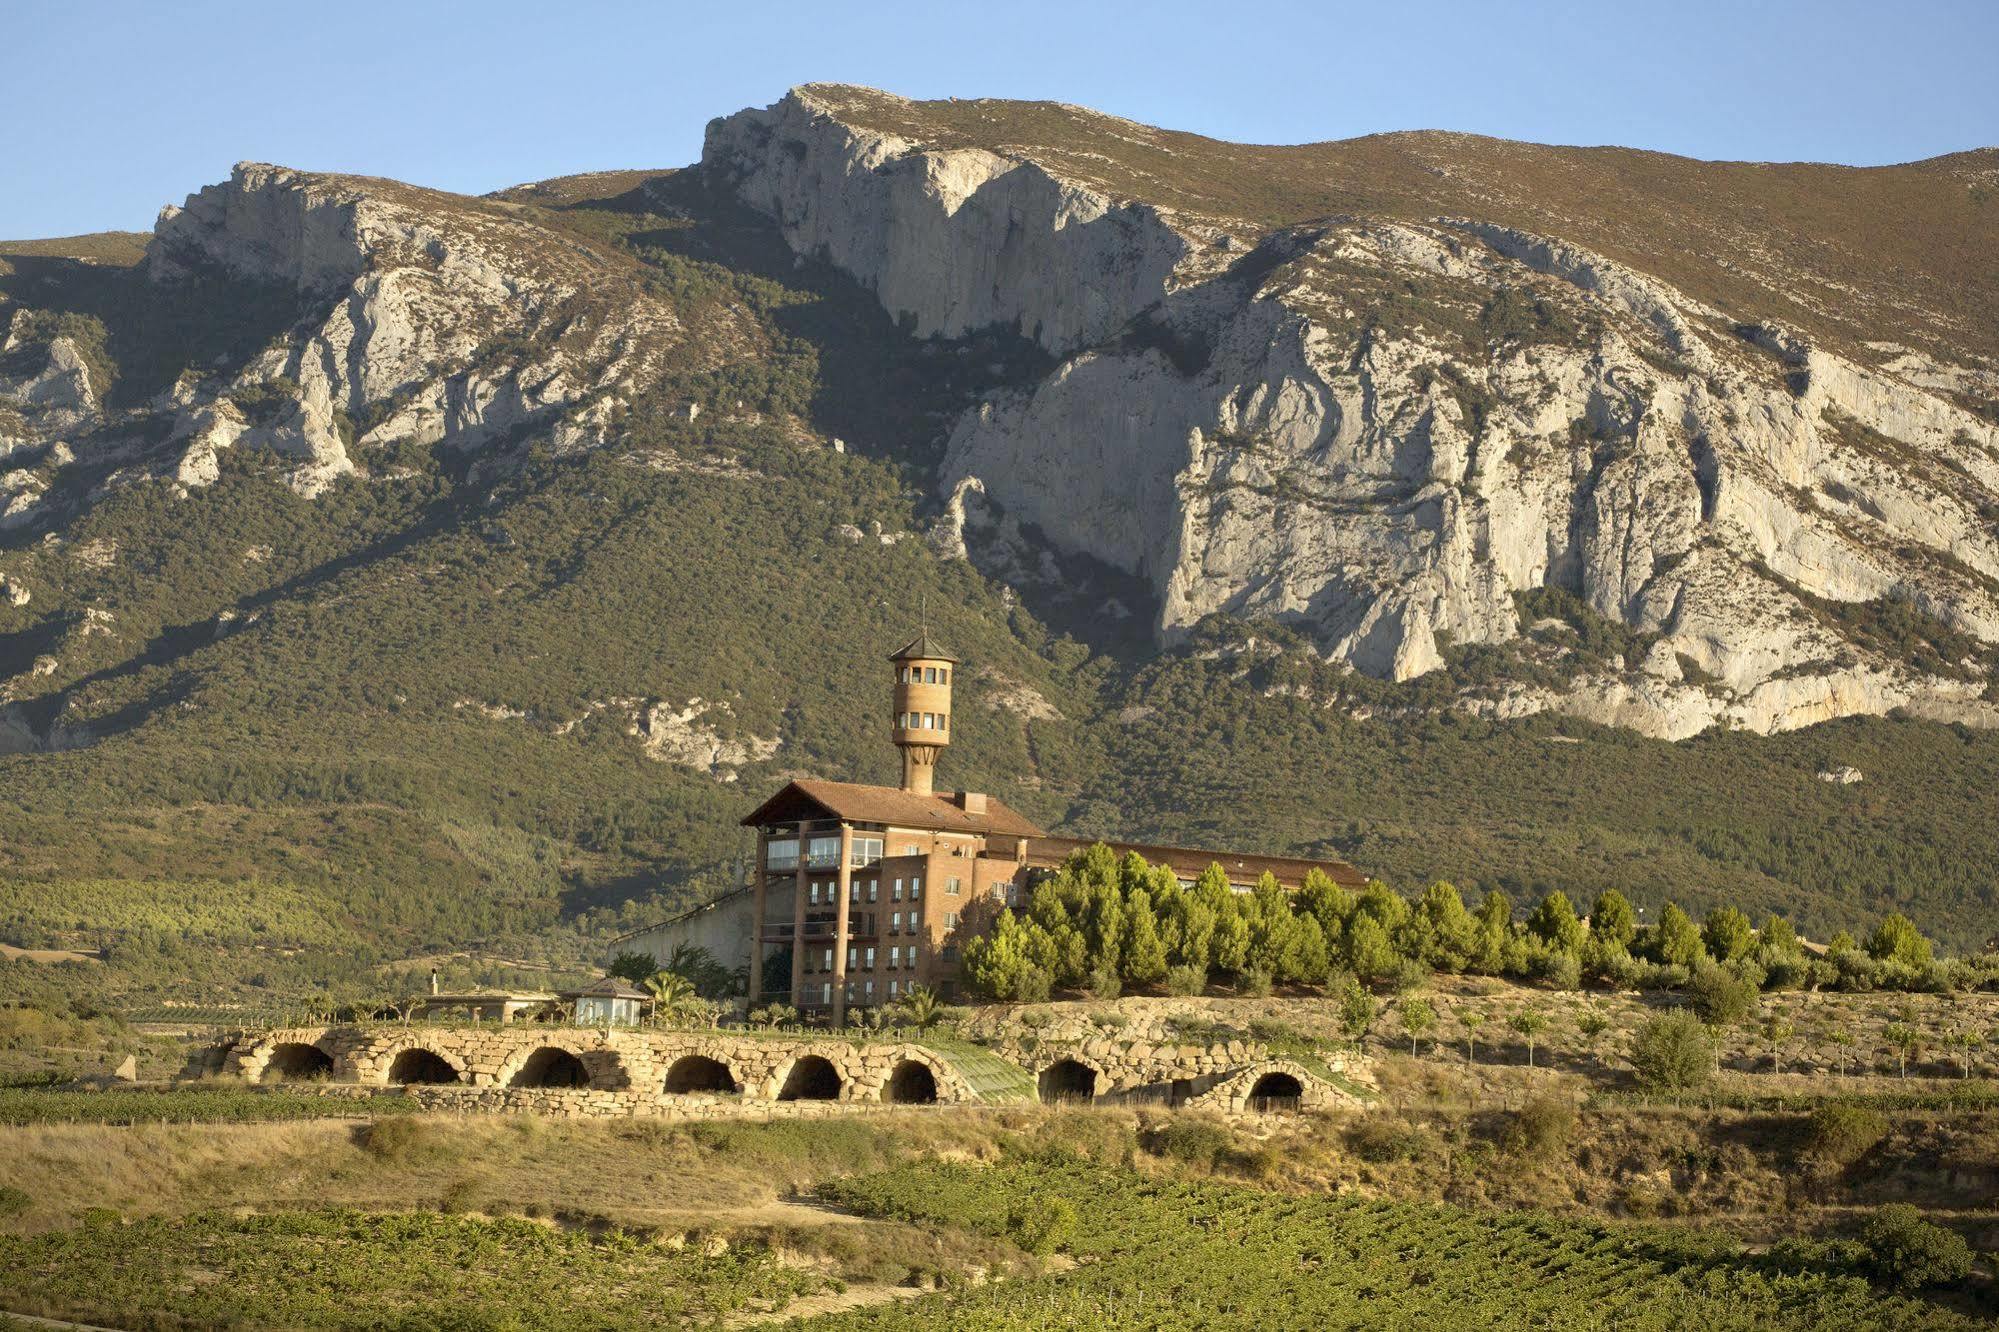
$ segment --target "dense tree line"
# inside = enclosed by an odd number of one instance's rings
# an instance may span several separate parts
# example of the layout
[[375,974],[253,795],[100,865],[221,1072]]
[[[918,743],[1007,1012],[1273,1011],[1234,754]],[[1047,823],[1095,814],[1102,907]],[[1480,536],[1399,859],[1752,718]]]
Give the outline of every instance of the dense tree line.
[[1716,906],[1700,921],[1668,902],[1655,923],[1641,924],[1633,905],[1615,888],[1601,891],[1582,916],[1564,892],[1549,892],[1520,917],[1506,895],[1494,889],[1469,907],[1454,884],[1437,880],[1411,901],[1377,880],[1354,892],[1313,869],[1294,895],[1266,873],[1251,893],[1234,891],[1220,865],[1210,865],[1192,886],[1133,852],[1121,857],[1102,843],[1076,853],[1033,886],[1020,910],[1002,910],[991,930],[969,942],[963,953],[964,978],[973,992],[999,1000],[1035,1002],[1060,989],[1110,997],[1129,987],[1195,995],[1217,980],[1246,993],[1267,993],[1273,985],[1320,987],[1351,977],[1367,985],[1411,985],[1433,971],[1539,979],[1568,990],[1594,982],[1626,989],[1696,987],[1706,1003],[1725,1006],[1732,990],[1808,988],[1946,990],[1999,980],[1988,963],[1937,960],[1932,945],[1904,915],[1890,914],[1861,941],[1842,931],[1821,952],[1807,948],[1786,918],[1770,914],[1758,925],[1733,906]]

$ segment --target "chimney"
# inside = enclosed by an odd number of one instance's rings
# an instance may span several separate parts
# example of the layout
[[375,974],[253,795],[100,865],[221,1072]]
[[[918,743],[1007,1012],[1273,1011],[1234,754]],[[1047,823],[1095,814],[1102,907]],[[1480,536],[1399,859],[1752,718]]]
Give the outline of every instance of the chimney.
[[958,791],[955,802],[968,814],[983,815],[987,812],[988,796],[984,793],[965,791]]

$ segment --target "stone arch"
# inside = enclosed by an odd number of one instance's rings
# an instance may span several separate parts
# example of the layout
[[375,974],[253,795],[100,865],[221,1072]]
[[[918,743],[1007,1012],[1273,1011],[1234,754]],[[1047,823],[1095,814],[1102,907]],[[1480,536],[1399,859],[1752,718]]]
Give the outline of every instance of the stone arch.
[[1272,1069],[1259,1075],[1251,1085],[1247,1094],[1248,1107],[1253,1111],[1264,1112],[1299,1109],[1302,1104],[1304,1089],[1302,1081],[1292,1073],[1279,1069]]
[[883,1089],[882,1098],[885,1102],[897,1104],[934,1104],[940,1099],[938,1080],[934,1071],[925,1061],[905,1057],[895,1065]]
[[776,1099],[780,1101],[819,1100],[834,1100],[840,1097],[844,1084],[842,1077],[831,1061],[822,1055],[806,1054],[794,1059],[779,1081],[779,1089]]
[[505,1080],[505,1085],[512,1087],[543,1088],[584,1088],[592,1084],[590,1074],[583,1061],[575,1052],[558,1046],[544,1045],[535,1048],[526,1054]]
[[463,1070],[453,1061],[431,1049],[421,1046],[410,1046],[396,1052],[388,1063],[384,1081],[391,1085],[451,1085],[465,1081]]
[[668,1094],[710,1093],[733,1094],[741,1091],[741,1080],[730,1065],[722,1059],[705,1054],[689,1053],[676,1058],[665,1072],[663,1091]]
[[1071,1057],[1065,1057],[1054,1061],[1042,1068],[1037,1077],[1038,1098],[1044,1103],[1088,1103],[1094,1101],[1099,1091],[1101,1072],[1089,1063]]
[[332,1077],[334,1066],[333,1058],[317,1044],[303,1041],[280,1041],[271,1046],[265,1058],[259,1082],[323,1081]]

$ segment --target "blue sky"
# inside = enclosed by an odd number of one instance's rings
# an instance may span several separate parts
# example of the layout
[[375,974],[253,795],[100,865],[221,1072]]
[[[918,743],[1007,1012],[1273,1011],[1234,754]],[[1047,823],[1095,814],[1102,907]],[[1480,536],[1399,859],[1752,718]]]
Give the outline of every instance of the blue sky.
[[0,67],[8,72],[6,154],[0,161],[0,238],[149,227],[155,211],[248,159],[383,175],[470,193],[579,170],[682,165],[696,158],[707,118],[776,99],[791,84],[815,80],[859,82],[913,96],[1004,96],[1074,101],[1152,123],[1250,142],[1298,142],[1409,128],[1447,128],[1543,142],[1617,143],[1710,158],[1890,163],[1999,142],[1999,0],[1523,3],[1119,3],[754,3],[381,3],[357,0],[336,4],[10,0],[0,10]]

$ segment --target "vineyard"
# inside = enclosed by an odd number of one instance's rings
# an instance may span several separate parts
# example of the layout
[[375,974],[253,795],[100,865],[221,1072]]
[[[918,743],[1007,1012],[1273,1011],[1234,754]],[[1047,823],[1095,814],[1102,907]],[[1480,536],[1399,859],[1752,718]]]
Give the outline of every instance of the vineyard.
[[241,1217],[217,1212],[123,1224],[114,1216],[91,1218],[80,1228],[24,1238],[0,1237],[0,1267],[14,1312],[40,1311],[114,1322],[146,1310],[153,1326],[332,1328],[366,1327],[547,1330],[684,1325],[747,1309],[771,1310],[825,1284],[825,1278],[783,1264],[761,1243],[673,1248],[618,1231],[598,1238],[515,1219],[479,1220],[424,1214],[373,1215],[340,1210]]
[[1031,1250],[1062,1247],[1077,1260],[1072,1269],[907,1304],[854,1311],[811,1326],[883,1329],[949,1328],[985,1332],[1055,1328],[1242,1329],[1253,1332],[1276,1327],[1423,1326],[1434,1331],[1502,1327],[1660,1329],[1939,1329],[1990,1326],[1963,1313],[1873,1288],[1836,1246],[1790,1245],[1757,1257],[1717,1232],[1601,1224],[1531,1212],[1483,1213],[1438,1206],[1325,1198],[1289,1198],[1238,1186],[1153,1180],[1128,1172],[1054,1158],[987,1169],[935,1163],[827,1186],[826,1198],[864,1213],[922,1223],[954,1223],[1013,1239]]

